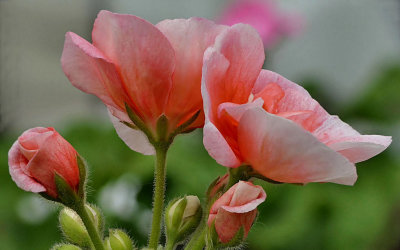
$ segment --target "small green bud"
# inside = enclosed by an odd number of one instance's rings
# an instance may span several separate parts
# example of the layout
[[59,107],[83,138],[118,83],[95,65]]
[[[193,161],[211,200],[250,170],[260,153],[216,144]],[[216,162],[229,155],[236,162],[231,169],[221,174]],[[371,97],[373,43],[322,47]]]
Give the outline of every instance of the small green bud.
[[166,216],[165,222],[166,228],[167,241],[171,241],[175,244],[183,240],[194,231],[199,224],[201,219],[202,211],[200,201],[197,196],[185,196],[185,197],[171,202],[167,207]]
[[54,246],[50,249],[53,250],[81,250],[83,249],[75,245],[69,244],[58,244]]
[[[83,247],[89,247],[91,243],[91,240],[81,219],[76,212],[69,208],[66,207],[61,210],[59,217],[60,228],[61,228],[63,234],[68,241]],[[89,215],[93,221],[97,228],[102,229],[103,225],[103,220],[98,208],[86,204],[85,207],[89,213]]]
[[133,243],[130,237],[123,231],[119,229],[110,229],[109,233],[109,237],[106,238],[105,243],[105,248],[108,250],[131,250],[135,249],[133,245]]

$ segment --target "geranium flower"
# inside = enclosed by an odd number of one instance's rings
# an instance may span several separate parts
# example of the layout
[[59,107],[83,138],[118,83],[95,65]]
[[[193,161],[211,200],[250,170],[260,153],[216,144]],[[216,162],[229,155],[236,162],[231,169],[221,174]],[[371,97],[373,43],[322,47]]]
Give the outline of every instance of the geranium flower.
[[[92,44],[72,32],[67,32],[61,61],[64,72],[74,86],[83,91],[98,96],[107,107],[114,125],[118,134],[133,150],[146,154],[154,154],[154,148],[141,130],[131,128],[135,126],[129,118],[125,105],[131,109],[153,136],[156,136],[156,125],[159,118],[164,114],[168,120],[168,134],[172,134],[176,129],[202,110],[202,100],[200,90],[203,53],[208,46],[212,45],[217,35],[227,27],[199,18],[165,20],[155,25],[135,16],[112,13],[108,11],[100,11],[94,25],[92,33]],[[185,132],[204,125],[204,116],[202,112],[194,122],[185,128]]]
[[264,59],[262,40],[254,29],[248,25],[237,24],[220,34],[216,39],[215,45],[207,49],[204,56],[202,90],[206,120],[204,128],[204,144],[210,155],[223,166],[234,168],[243,165],[250,165],[258,174],[275,181],[290,183],[329,182],[351,185],[358,179],[354,163],[366,160],[382,152],[391,142],[391,137],[375,135],[362,135],[335,116],[329,114],[300,86],[273,72],[261,69]]

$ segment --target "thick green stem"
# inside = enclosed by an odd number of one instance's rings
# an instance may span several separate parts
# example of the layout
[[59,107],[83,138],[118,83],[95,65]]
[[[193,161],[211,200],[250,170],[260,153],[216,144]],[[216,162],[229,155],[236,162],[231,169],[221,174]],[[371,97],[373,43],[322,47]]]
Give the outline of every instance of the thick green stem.
[[202,221],[198,228],[197,229],[193,234],[190,240],[184,249],[187,250],[201,250],[205,247],[206,243],[205,238],[207,231],[208,228],[204,220],[202,220]]
[[93,221],[85,208],[85,204],[83,202],[77,206],[76,211],[82,220],[90,237],[91,240],[96,250],[105,250],[102,239],[101,238],[96,226],[95,226]]
[[161,144],[161,145],[155,147],[156,151],[156,158],[155,177],[154,175],[155,180],[155,184],[153,198],[153,215],[151,231],[149,239],[148,247],[151,249],[157,249],[161,231],[161,226],[162,216],[164,205],[165,182],[166,178],[166,157],[169,145],[165,145]]

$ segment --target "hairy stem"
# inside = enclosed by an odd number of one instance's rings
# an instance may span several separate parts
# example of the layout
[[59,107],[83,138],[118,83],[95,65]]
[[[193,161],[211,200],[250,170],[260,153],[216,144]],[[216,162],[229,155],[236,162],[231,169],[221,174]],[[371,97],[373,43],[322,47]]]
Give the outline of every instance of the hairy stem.
[[166,178],[166,158],[169,145],[162,144],[155,147],[156,153],[156,162],[154,178],[155,180],[155,184],[153,196],[153,214],[151,232],[149,238],[148,247],[151,249],[157,249],[158,244],[161,232],[161,226],[162,216],[164,205],[165,184]]
[[85,207],[85,204],[82,202],[81,204],[77,206],[76,211],[78,215],[79,215],[83,222],[89,235],[95,249],[98,250],[105,250],[102,239],[101,238],[96,226],[95,227],[94,223]]
[[207,228],[206,224],[203,219],[202,222],[197,229],[193,234],[192,237],[188,243],[185,247],[185,250],[201,250],[205,247],[206,243],[205,238],[207,230]]

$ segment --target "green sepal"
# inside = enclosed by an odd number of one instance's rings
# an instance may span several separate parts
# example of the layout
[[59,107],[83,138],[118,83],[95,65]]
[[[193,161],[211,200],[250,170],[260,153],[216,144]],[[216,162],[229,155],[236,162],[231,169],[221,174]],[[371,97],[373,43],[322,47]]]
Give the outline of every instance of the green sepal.
[[156,126],[157,133],[157,137],[158,141],[166,141],[168,130],[168,118],[163,114],[158,118]]
[[139,128],[133,124],[125,121],[119,121],[122,123],[127,126],[131,128],[131,129],[138,130]]
[[109,231],[109,235],[110,236],[105,239],[105,248],[108,250],[130,250],[137,249],[134,245],[132,239],[123,230],[117,229],[110,229]]
[[37,193],[44,198],[44,199],[56,202],[62,202],[58,199],[54,198],[46,193],[47,192],[39,192],[41,193]]
[[71,208],[75,210],[76,208],[82,201],[78,195],[70,186],[63,177],[56,173],[55,174],[54,178],[55,182],[59,201],[66,206]]
[[209,197],[212,190],[215,185],[220,179],[222,177],[218,176],[217,178],[212,181],[208,188],[206,192],[206,197]]
[[75,245],[71,244],[57,244],[55,245],[50,249],[53,250],[81,250],[83,249]]
[[79,186],[78,195],[80,198],[80,199],[84,201],[86,198],[86,189],[87,171],[87,166],[85,161],[78,153],[77,155],[77,163],[79,171]]
[[[187,201],[185,196],[184,198],[180,199],[174,208],[173,214],[170,223],[170,227],[179,230],[179,228],[181,224],[183,215],[185,211],[186,205],[187,207]],[[170,210],[169,212],[168,210],[168,214],[167,216],[169,217]]]
[[208,228],[208,230],[206,236],[206,242],[207,248],[205,249],[214,249],[218,244],[219,240],[218,235],[215,228],[215,219]]
[[172,225],[171,219],[169,215],[170,208],[181,198],[177,197],[178,198],[175,198],[168,203],[165,209],[164,220],[165,218],[165,230],[167,238],[170,237],[171,232],[172,233],[171,229]]
[[[201,112],[201,110],[197,110],[199,111],[195,112],[193,116],[192,116],[185,122],[176,128],[174,132],[172,133],[171,138],[175,137],[177,134],[189,132],[185,130],[197,119]],[[190,131],[192,131],[191,129]]]

